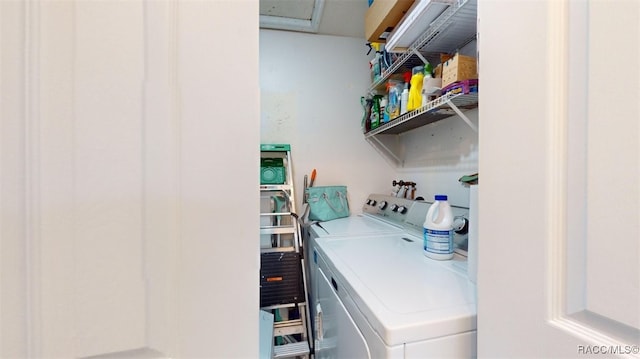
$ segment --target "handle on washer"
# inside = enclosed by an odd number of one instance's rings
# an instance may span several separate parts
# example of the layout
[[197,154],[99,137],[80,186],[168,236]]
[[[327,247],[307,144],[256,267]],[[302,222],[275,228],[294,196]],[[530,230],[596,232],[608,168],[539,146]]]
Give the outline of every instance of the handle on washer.
[[319,340],[323,340],[323,332],[322,313],[322,309],[320,303],[318,303],[316,307],[316,316],[315,320],[316,330],[316,339]]

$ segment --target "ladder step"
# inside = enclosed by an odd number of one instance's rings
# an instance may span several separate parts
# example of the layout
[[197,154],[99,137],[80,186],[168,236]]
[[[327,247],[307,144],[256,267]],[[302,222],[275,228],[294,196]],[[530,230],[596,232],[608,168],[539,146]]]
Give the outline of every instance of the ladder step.
[[292,216],[293,213],[291,212],[268,212],[264,213],[260,213],[260,216],[266,217],[275,216]]
[[305,356],[309,355],[310,351],[308,343],[309,342],[303,341],[299,342],[281,345],[274,346],[274,358],[289,358],[299,356]]
[[285,226],[275,226],[261,227],[260,230],[260,234],[292,234],[296,233],[296,227],[287,225]]
[[293,247],[270,247],[268,248],[261,248],[261,253],[265,253],[282,252],[295,252],[297,248]]
[[291,191],[293,188],[293,186],[289,184],[272,185],[268,185],[262,184],[264,185],[260,185],[260,190],[265,191]]
[[278,322],[274,322],[274,331],[273,329],[274,336],[283,336],[297,334],[306,334],[306,329],[301,319],[296,319],[294,320],[282,321]]

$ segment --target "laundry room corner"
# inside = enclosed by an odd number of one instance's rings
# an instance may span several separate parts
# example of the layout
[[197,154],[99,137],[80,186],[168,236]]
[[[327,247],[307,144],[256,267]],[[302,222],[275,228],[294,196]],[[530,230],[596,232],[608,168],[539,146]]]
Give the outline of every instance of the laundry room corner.
[[[462,119],[434,123],[401,135],[403,144],[400,150],[407,161],[399,166],[395,165],[378,150],[363,138],[361,123],[363,111],[359,101],[371,83],[368,63],[372,55],[367,53],[366,41],[360,38],[260,29],[261,143],[285,143],[291,145],[296,196],[300,200],[304,175],[310,175],[313,169],[317,170],[317,185],[348,185],[350,203],[358,205],[364,202],[370,193],[390,193],[394,180],[403,180],[417,183],[416,195],[431,200],[436,193],[447,193],[455,205],[468,206],[468,189],[457,182],[461,176],[478,171],[478,136]],[[466,112],[471,123],[478,124],[477,109]]]
[[[457,206],[469,207],[469,187],[459,181],[462,176],[478,173],[478,134],[460,118],[455,118],[449,121],[441,121],[430,124],[401,135],[405,144],[405,162],[404,167],[398,169],[398,176],[405,180],[417,183],[417,194],[428,200],[432,200],[436,194],[447,194],[451,203]],[[473,109],[464,113],[473,124],[478,125],[478,109]]]
[[285,143],[291,145],[293,174],[297,198],[301,200],[304,174],[310,175],[313,169],[317,170],[316,185],[347,185],[349,192],[349,201],[357,206],[365,201],[370,192],[389,192],[396,171],[362,137],[361,119],[363,115],[360,100],[370,82],[367,51],[364,40],[357,38],[260,29],[260,40],[261,143]]

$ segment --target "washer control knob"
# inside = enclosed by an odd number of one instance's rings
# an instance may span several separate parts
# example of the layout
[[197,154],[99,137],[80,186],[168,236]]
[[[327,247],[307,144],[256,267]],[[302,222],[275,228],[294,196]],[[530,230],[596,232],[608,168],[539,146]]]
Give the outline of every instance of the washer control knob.
[[454,232],[463,235],[468,233],[469,229],[469,223],[468,219],[462,216],[456,216],[455,218],[454,216],[453,226]]
[[399,206],[396,204],[392,204],[394,205],[391,205],[390,209],[394,212],[396,212],[398,210]]
[[404,206],[400,206],[397,211],[402,214],[405,214],[407,212],[407,208]]
[[374,199],[370,200],[370,204],[371,206],[375,206],[377,204],[376,200],[372,200]]
[[384,210],[386,208],[387,204],[387,202],[386,201],[382,201],[378,206],[378,207],[380,210]]

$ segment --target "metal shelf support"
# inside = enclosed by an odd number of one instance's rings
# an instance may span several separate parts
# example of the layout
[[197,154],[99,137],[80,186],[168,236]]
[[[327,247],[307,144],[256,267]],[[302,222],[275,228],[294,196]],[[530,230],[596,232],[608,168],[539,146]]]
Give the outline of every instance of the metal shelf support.
[[468,117],[452,102],[448,101],[446,104],[453,109],[460,118],[466,122],[469,127],[471,127],[472,130],[477,133],[478,131],[478,127],[470,121]]
[[[394,165],[402,167],[405,162],[398,155],[378,138],[378,135],[385,134],[398,136],[399,134],[414,128],[421,127],[422,124],[413,127],[397,130],[403,126],[414,124],[418,117],[421,117],[424,122],[431,123],[443,118],[450,117],[456,115],[460,117],[474,132],[478,133],[478,126],[471,121],[458,106],[477,107],[477,94],[447,94],[429,103],[425,106],[410,112],[406,113],[379,127],[365,134],[365,139],[388,159],[392,160]],[[446,106],[454,112],[445,114],[437,113],[444,110]],[[433,116],[434,120],[430,119]]]
[[368,138],[371,139],[375,141],[383,150],[395,160],[397,164],[401,164],[404,162],[398,156],[394,154],[394,152],[390,149],[376,137],[373,136]]
[[426,65],[430,62],[419,52],[414,48],[410,50]]

